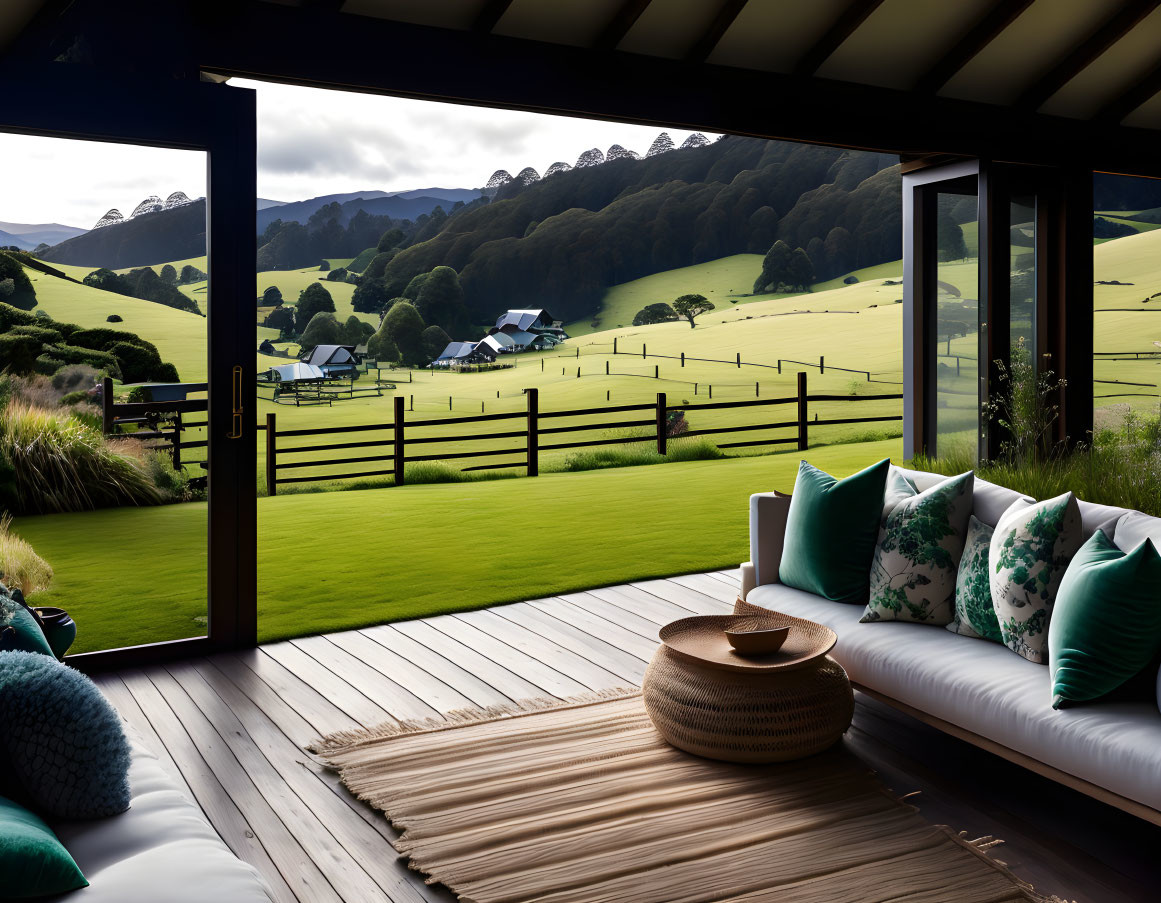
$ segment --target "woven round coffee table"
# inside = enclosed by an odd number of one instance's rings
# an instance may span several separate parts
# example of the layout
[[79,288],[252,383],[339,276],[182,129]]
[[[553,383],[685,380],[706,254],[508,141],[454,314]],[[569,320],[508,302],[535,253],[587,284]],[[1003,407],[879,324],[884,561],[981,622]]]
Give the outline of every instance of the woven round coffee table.
[[[764,763],[790,760],[818,753],[836,743],[850,725],[853,713],[853,694],[845,670],[826,654],[838,639],[829,627],[774,611],[758,614],[699,616],[674,621],[660,630],[661,643],[645,673],[642,692],[645,706],[656,729],[672,746],[700,756],[733,762]],[[725,630],[760,630],[789,626],[784,645],[774,653],[742,656],[727,641]]]

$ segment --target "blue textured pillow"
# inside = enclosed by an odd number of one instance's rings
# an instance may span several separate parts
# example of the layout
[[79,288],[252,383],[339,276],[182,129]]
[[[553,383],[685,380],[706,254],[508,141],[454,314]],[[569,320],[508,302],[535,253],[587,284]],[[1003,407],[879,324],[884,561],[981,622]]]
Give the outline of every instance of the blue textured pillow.
[[0,652],[0,746],[8,761],[9,777],[40,812],[56,817],[75,819],[103,817],[127,810],[130,802],[129,769],[130,751],[119,716],[88,677],[50,657],[30,652]]

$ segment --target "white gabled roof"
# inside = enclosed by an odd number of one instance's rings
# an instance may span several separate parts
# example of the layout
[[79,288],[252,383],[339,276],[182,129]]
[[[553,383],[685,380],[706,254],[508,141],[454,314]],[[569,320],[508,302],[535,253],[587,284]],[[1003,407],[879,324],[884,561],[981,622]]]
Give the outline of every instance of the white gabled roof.
[[289,364],[271,368],[269,372],[272,378],[280,382],[288,382],[310,380],[321,380],[326,378],[325,373],[317,366],[302,362]]

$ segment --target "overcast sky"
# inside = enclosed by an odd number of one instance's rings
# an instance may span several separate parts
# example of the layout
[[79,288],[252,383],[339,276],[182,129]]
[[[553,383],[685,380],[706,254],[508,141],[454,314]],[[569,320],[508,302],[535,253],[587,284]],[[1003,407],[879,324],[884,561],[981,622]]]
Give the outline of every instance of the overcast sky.
[[[644,154],[661,129],[649,127],[290,86],[236,79],[230,83],[258,91],[259,132],[258,195],[288,202],[327,194],[374,189],[397,191],[430,187],[480,188],[497,168],[514,174],[529,165],[541,174],[558,159],[573,165],[580,153],[594,146],[604,152],[615,143]],[[127,216],[142,199],[154,193],[163,199],[178,189],[195,198],[206,194],[205,157],[200,153],[0,134],[0,221],[23,223],[57,222],[89,229],[110,207]],[[690,133],[669,129],[676,145]]]

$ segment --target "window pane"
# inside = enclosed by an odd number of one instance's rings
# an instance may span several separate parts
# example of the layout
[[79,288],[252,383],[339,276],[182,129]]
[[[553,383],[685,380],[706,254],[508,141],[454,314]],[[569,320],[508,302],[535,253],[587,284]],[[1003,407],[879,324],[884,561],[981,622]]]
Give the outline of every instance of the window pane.
[[975,460],[979,425],[978,367],[979,327],[978,294],[978,200],[975,194],[940,192],[937,197],[936,248],[937,254],[935,295],[936,323],[936,454],[940,456],[966,454]]

